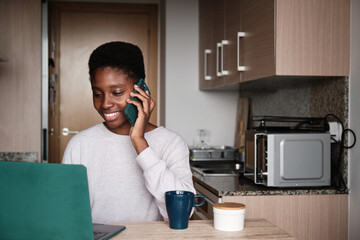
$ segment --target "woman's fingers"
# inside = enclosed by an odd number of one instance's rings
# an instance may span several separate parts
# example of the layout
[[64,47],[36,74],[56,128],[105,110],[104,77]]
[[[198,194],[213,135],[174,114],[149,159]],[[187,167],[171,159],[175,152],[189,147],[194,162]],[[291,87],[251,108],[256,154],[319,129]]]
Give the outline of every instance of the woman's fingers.
[[144,91],[138,86],[136,85],[134,85],[135,90],[139,93],[133,92],[130,93],[131,97],[136,97],[142,101],[143,105],[143,107],[144,111],[149,112],[150,110],[150,113],[153,109],[152,105],[154,106],[155,104],[153,100],[151,98],[150,94],[148,90]]
[[130,94],[131,97],[137,97],[137,98],[141,100],[139,101],[145,102],[149,101],[150,97],[150,96],[147,95],[145,96],[141,94],[132,92]]
[[139,87],[139,86],[135,84],[134,87],[135,90],[138,91],[139,94],[146,97],[150,97],[149,91],[147,89],[146,92]]
[[148,119],[149,119],[151,111],[151,102],[149,105],[148,101],[141,102],[134,100],[128,99],[127,102],[131,104],[135,105],[138,111],[138,117],[144,116]]

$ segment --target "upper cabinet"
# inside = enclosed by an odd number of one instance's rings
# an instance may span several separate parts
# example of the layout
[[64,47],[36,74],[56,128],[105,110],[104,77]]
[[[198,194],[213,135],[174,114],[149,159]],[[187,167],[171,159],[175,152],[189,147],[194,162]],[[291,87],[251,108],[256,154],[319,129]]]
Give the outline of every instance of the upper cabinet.
[[199,1],[199,25],[201,26],[199,29],[199,46],[201,50],[199,57],[199,63],[202,67],[199,72],[201,81],[199,83],[199,89],[207,89],[212,88],[218,86],[222,86],[224,83],[223,78],[217,77],[217,51],[216,43],[218,38],[224,39],[224,24],[223,19],[225,12],[223,5],[223,1],[212,0]]
[[215,0],[199,0],[200,36],[199,54],[200,60],[200,76],[199,85],[200,89],[232,88],[242,82],[271,77],[282,76],[349,76],[350,42],[350,0],[344,0]]
[[199,81],[199,89],[207,89],[212,87],[215,83],[216,79],[214,78],[215,74],[215,68],[213,65],[213,61],[215,60],[213,56],[214,52],[213,43],[213,14],[212,12],[214,8],[213,3],[214,5],[214,0],[208,1],[199,1],[199,25],[201,26],[199,29],[199,45],[200,51],[199,60],[199,64],[201,68],[199,72],[199,77],[202,81]]

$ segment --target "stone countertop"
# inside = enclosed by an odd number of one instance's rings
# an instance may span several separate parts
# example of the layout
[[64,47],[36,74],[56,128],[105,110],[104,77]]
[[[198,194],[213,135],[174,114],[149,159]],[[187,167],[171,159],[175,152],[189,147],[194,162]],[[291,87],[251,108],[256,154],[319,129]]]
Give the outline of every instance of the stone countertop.
[[37,162],[38,158],[38,153],[36,152],[0,152],[0,161],[12,161],[31,162]]
[[225,196],[253,196],[260,195],[258,196],[267,195],[314,195],[337,194],[348,194],[348,190],[341,190],[334,187],[299,187],[287,188],[267,187],[262,185],[254,184],[251,180],[244,177],[232,176],[203,176],[193,171],[193,181],[201,185],[211,192],[220,197]]

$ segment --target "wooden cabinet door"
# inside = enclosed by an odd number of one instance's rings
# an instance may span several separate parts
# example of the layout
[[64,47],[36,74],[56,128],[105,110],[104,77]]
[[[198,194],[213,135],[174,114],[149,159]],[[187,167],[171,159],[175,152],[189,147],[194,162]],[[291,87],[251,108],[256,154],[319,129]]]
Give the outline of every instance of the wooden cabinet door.
[[199,3],[199,89],[202,90],[208,89],[212,87],[212,82],[216,79],[215,64],[215,58],[216,54],[213,42],[213,14],[214,12],[213,7],[215,0],[200,0]]
[[213,33],[214,41],[213,45],[215,52],[214,57],[215,55],[215,72],[216,76],[212,82],[212,86],[214,87],[221,86],[224,84],[224,79],[222,74],[223,66],[223,54],[222,50],[223,48],[218,44],[222,44],[223,40],[227,40],[225,38],[225,0],[216,0],[213,4],[213,8],[212,8],[214,13],[213,16]]
[[[225,84],[239,83],[241,78],[241,73],[238,69],[238,57],[242,58],[237,54],[241,53],[238,48],[238,44],[242,42],[241,38],[238,39],[238,32],[241,32],[241,0],[225,0],[225,39],[229,42],[224,48],[224,69],[229,73],[223,76]],[[240,60],[240,65],[242,62]],[[239,46],[242,46],[241,43]],[[240,40],[240,42],[237,41]]]
[[277,0],[276,11],[276,75],[317,76],[345,76],[349,75],[350,29],[350,0],[343,0]]
[[275,42],[274,35],[274,1],[264,0],[241,0],[243,30],[245,33],[242,43],[242,55],[243,65],[245,66],[245,70],[242,74],[242,82],[258,79],[275,75],[275,51],[274,46]]
[[246,209],[245,218],[264,218],[273,224],[288,232],[299,240],[313,240],[324,239],[329,240],[348,239],[347,235],[348,215],[348,194],[316,195],[285,195],[231,196],[222,196],[222,202],[238,202],[246,205]]

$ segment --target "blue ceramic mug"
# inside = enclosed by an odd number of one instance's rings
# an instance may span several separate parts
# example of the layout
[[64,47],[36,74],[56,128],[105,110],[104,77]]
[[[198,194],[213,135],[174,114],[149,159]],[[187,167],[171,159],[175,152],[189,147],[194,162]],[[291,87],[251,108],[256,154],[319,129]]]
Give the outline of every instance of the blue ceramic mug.
[[[188,221],[193,207],[199,206],[203,205],[205,201],[205,197],[202,195],[196,195],[189,191],[175,190],[177,191],[169,191],[165,193],[165,199],[166,207],[169,219],[170,228],[175,229],[186,229],[188,226]],[[196,203],[196,198],[202,198],[201,203]]]

